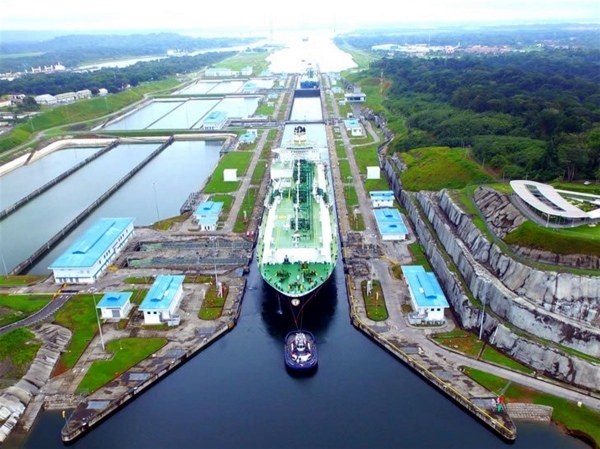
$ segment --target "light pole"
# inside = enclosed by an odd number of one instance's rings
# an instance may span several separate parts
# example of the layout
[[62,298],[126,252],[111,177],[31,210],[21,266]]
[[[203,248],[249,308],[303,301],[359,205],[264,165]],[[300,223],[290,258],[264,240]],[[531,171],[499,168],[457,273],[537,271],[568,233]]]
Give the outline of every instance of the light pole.
[[9,273],[8,272],[6,262],[5,260],[2,252],[0,252],[0,259],[1,259],[4,270],[4,275],[8,276]]
[[97,320],[98,327],[101,341],[102,348],[105,352],[105,347],[100,321],[97,310],[96,305],[95,296],[95,292],[98,290],[94,287],[93,286],[90,290],[92,294],[93,298],[94,306],[94,312],[96,316]]
[[154,199],[156,212],[157,216],[157,221],[160,221],[160,217],[157,199],[156,184],[158,183],[154,182],[152,183],[153,185]]

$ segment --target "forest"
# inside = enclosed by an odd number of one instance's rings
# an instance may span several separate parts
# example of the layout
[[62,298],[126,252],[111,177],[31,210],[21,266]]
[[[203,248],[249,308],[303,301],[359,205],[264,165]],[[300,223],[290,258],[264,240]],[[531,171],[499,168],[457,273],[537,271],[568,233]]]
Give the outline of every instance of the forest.
[[191,56],[171,57],[159,60],[140,62],[124,68],[105,68],[90,72],[72,72],[68,71],[49,74],[31,74],[20,77],[12,81],[0,80],[0,95],[15,93],[21,93],[30,96],[45,94],[55,95],[61,93],[89,89],[96,94],[100,88],[105,88],[111,93],[115,93],[128,86],[136,86],[141,82],[157,81],[173,75],[193,72],[220,61],[234,54],[234,52],[212,52]]
[[[600,179],[600,49],[589,46],[574,48],[558,46],[527,51],[515,51],[491,55],[471,55],[467,54],[427,57],[401,56],[381,59],[371,64],[369,75],[373,81],[384,79],[390,84],[383,103],[392,122],[402,116],[404,128],[392,144],[393,151],[406,151],[417,147],[444,146],[470,148],[471,154],[483,166],[508,179],[527,178],[541,181],[564,180]],[[357,38],[365,47],[373,41],[363,38]]]

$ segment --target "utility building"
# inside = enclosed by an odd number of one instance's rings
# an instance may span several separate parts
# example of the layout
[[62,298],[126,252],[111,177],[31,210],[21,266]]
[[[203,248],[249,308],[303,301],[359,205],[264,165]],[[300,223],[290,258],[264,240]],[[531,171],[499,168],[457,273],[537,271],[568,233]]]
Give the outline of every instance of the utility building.
[[449,306],[441,287],[433,272],[426,272],[423,266],[411,265],[400,266],[408,286],[413,310],[409,315],[409,322],[412,324],[443,324],[445,321],[444,312]]
[[224,204],[223,202],[206,201],[201,203],[196,210],[194,214],[194,220],[198,223],[200,230],[207,231],[214,231],[217,229],[218,219]]
[[408,231],[398,210],[394,208],[380,208],[374,209],[374,213],[379,231],[384,241],[397,241],[406,239]]
[[117,257],[133,234],[134,230],[133,224],[134,218],[102,218],[96,222],[60,256],[48,267],[53,273],[56,283],[62,283],[89,284],[94,283]]
[[105,294],[97,305],[97,309],[99,309],[101,313],[101,318],[106,319],[122,319],[127,318],[132,308],[132,305],[130,301],[132,294],[131,292],[107,292]]
[[372,204],[372,208],[380,208],[382,207],[389,208],[393,207],[394,203],[394,196],[393,191],[370,191],[370,197]]
[[227,113],[222,111],[212,111],[204,120],[202,126],[204,130],[218,130],[222,129],[225,125],[227,121]]
[[184,275],[159,275],[156,279],[140,306],[139,309],[144,314],[144,324],[158,324],[171,323],[175,320],[178,324],[179,317],[176,312],[183,296],[183,287]]

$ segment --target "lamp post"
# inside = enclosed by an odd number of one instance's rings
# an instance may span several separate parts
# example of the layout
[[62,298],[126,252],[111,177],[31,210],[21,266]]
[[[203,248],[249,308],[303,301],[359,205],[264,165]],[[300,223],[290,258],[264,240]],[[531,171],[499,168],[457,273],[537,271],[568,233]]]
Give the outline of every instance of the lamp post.
[[0,252],[0,259],[1,259],[4,271],[4,275],[8,276],[9,273],[8,272],[6,262],[5,260],[2,252]]
[[156,212],[157,216],[157,221],[160,221],[160,217],[157,199],[156,184],[158,183],[154,182],[152,183],[153,185],[154,199]]
[[94,307],[94,312],[96,316],[101,342],[102,348],[105,352],[105,347],[100,321],[97,310],[96,305],[95,296],[95,292],[98,290],[94,287],[90,288],[90,290],[91,294],[92,292]]

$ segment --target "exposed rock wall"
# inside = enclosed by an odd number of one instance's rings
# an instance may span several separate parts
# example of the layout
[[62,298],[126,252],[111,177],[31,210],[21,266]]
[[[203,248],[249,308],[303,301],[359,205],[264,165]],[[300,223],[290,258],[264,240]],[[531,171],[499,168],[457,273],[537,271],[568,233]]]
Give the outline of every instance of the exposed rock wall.
[[[436,210],[426,194],[415,195],[423,205],[429,221],[447,251],[451,256],[466,280],[473,295],[486,303],[499,316],[518,327],[523,326],[535,335],[543,334],[553,341],[557,341],[557,335],[566,334],[578,346],[590,353],[598,353],[598,340],[595,335],[592,342],[578,333],[574,326],[565,326],[559,317],[538,314],[539,309],[514,294],[475,261],[465,244],[452,233],[449,226],[444,226],[444,219],[436,215]],[[493,315],[486,312],[484,320],[484,338],[491,339],[491,343],[527,365],[548,376],[583,387],[597,390],[600,383],[600,367],[516,334],[505,326]],[[479,328],[481,310],[470,302],[457,276],[451,272],[432,236],[428,226],[422,219],[409,194],[401,190],[399,197],[414,225],[415,231],[457,317],[464,328],[475,331]],[[484,259],[500,259],[500,252],[482,238],[478,230],[468,221],[461,219],[462,212],[456,207],[448,208],[448,216],[453,215],[457,225],[455,229],[470,245],[474,252]],[[508,260],[501,260],[506,265]],[[449,199],[444,193],[443,198]]]

